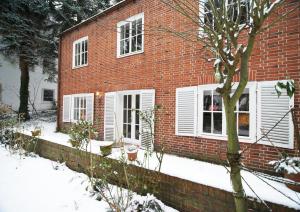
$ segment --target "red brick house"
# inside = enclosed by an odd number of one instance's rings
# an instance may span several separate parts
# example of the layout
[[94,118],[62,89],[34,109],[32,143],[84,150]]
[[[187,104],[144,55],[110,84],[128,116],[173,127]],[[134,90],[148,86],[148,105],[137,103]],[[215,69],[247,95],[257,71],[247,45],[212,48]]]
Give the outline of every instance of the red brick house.
[[[61,35],[59,61],[59,98],[58,127],[60,128],[81,118],[93,121],[103,140],[117,140],[123,136],[126,142],[138,143],[145,147],[150,144],[148,138],[141,133],[143,125],[138,111],[151,108],[155,105],[161,105],[162,109],[156,112],[155,135],[155,148],[163,144],[167,153],[210,161],[219,162],[226,159],[226,135],[225,116],[221,99],[215,91],[217,85],[212,74],[213,65],[202,58],[208,53],[203,50],[201,44],[191,44],[170,34],[155,31],[155,26],[165,25],[180,30],[182,26],[190,24],[177,13],[158,0],[149,1],[143,0],[124,0],[114,6],[67,30]],[[250,73],[248,86],[237,105],[237,122],[242,150],[261,136],[261,129],[269,129],[294,105],[296,118],[300,123],[300,94],[298,90],[292,100],[285,94],[278,99],[274,87],[278,80],[293,79],[298,86],[300,84],[300,1],[288,0],[278,12],[283,13],[297,6],[296,11],[259,35],[250,63]],[[276,148],[264,139],[245,152],[243,161],[246,165],[262,170],[271,170],[268,161],[278,158],[277,148],[292,154],[296,153],[298,148],[294,135],[292,119],[290,114],[269,134]],[[195,25],[195,32],[199,29]]]

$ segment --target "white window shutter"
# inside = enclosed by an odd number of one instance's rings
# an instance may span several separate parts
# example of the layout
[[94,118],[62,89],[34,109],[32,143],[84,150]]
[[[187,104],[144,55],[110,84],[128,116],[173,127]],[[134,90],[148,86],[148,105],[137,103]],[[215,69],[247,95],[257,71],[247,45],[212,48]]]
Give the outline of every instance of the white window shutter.
[[[277,81],[267,81],[258,83],[258,91],[257,95],[258,97],[258,109],[257,118],[258,122],[257,124],[258,128],[257,131],[258,139],[263,136],[262,129],[266,133],[288,112],[293,105],[293,99],[290,99],[286,93],[287,92],[282,92],[282,95],[278,98],[275,88]],[[293,148],[293,137],[294,133],[291,113],[289,113],[268,135],[268,137],[275,146],[287,148]],[[261,143],[272,145],[267,138],[263,138]]]
[[116,122],[115,118],[116,114],[115,115],[116,107],[116,94],[115,92],[105,93],[104,120],[104,139],[108,141],[115,141],[115,128]]
[[196,136],[197,122],[197,86],[192,86],[194,87],[177,88],[176,91],[176,135],[189,136]]
[[70,95],[64,95],[63,98],[63,122],[70,122],[71,120],[71,110],[72,96]]
[[[152,117],[152,128],[149,123],[145,122],[146,121],[142,118],[141,142],[142,147],[146,148],[147,149],[151,149],[153,148],[153,144],[152,142],[154,138],[153,136],[154,134],[154,113],[153,114]],[[148,115],[148,117],[151,117],[151,114],[153,111],[154,112],[155,101],[155,90],[151,90],[142,90],[141,95],[141,109],[142,113]]]
[[92,92],[90,95],[89,93],[86,97],[86,120],[92,123],[93,123],[94,107],[94,95]]

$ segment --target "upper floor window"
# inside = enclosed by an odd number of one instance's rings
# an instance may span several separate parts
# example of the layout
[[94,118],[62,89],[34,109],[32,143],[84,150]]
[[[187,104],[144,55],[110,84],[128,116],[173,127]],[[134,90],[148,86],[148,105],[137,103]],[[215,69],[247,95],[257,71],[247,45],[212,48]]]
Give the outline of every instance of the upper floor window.
[[[250,21],[250,0],[241,0],[240,3],[240,7],[237,0],[225,0],[225,5],[227,13],[228,18],[232,20],[232,21],[236,21],[239,15],[239,9],[240,11],[240,24],[244,24]],[[201,15],[204,17],[203,24],[207,25],[211,25],[215,27],[216,27],[215,23],[215,19],[214,19],[212,10],[211,5],[208,0],[203,0],[200,6]],[[223,1],[219,0],[214,0],[214,5],[215,3],[216,8],[221,8],[222,6]]]
[[142,13],[137,15],[136,15],[127,19],[127,20],[119,22],[117,25],[118,32],[117,39],[118,45],[117,56],[120,57],[128,55],[130,55],[143,52],[144,34],[143,36],[144,24],[144,14]]
[[88,37],[83,37],[73,42],[73,68],[77,68],[79,67],[86,66],[88,63]]

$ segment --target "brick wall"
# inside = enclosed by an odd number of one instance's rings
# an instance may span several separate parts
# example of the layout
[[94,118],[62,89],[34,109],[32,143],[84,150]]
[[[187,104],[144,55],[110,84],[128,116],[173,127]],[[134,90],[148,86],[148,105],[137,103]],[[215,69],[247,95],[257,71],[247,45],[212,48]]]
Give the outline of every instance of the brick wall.
[[[166,204],[182,212],[215,211],[231,212],[235,210],[234,201],[231,193],[226,191],[193,182],[161,173],[156,172],[138,167],[133,165],[129,165],[128,169],[128,176],[135,176],[134,180],[136,184],[134,190],[139,193],[145,193],[144,189],[146,186],[148,192],[153,193],[158,198]],[[40,156],[51,160],[65,162],[68,167],[73,170],[89,174],[88,168],[90,163],[90,153],[85,152],[69,147],[47,141],[41,139],[37,139],[35,150]],[[98,155],[92,154],[95,168],[94,177],[102,177],[104,172],[109,173],[116,171],[118,172],[118,178],[112,177],[108,179],[111,184],[123,185],[123,166],[116,160],[102,157]],[[249,207],[249,211],[269,211],[263,204],[249,200],[248,203]],[[272,203],[267,202],[268,206],[275,212],[291,212],[296,210]],[[112,164],[112,168],[108,170],[101,169],[98,165],[103,162]],[[32,149],[32,145],[27,145],[27,147]]]
[[[160,146],[163,139],[166,152],[183,156],[217,162],[225,161],[226,156],[226,141],[191,137],[175,136],[175,96],[176,88],[203,84],[214,83],[212,73],[212,65],[203,59],[208,53],[202,49],[200,44],[189,43],[167,33],[157,32],[156,26],[171,27],[181,31],[186,27],[194,27],[178,13],[173,11],[158,0],[149,1],[145,0],[128,0],[121,6],[92,21],[66,33],[61,37],[59,93],[59,127],[62,127],[61,117],[62,111],[62,96],[67,94],[105,92],[141,89],[155,89],[155,104],[160,104],[163,108],[163,112],[156,114],[160,121],[155,125],[155,145]],[[277,13],[281,14],[295,7],[299,7],[296,11],[277,23],[271,28],[258,36],[250,63],[250,81],[277,80],[291,78],[299,85],[300,78],[300,2],[296,0],[288,0],[282,8],[274,14],[274,18]],[[145,29],[144,53],[117,59],[117,39],[116,26],[118,22],[144,11]],[[243,162],[250,167],[267,171],[273,170],[266,162],[277,158],[278,154],[273,147],[262,145],[256,145],[250,150],[245,153]],[[72,42],[84,36],[89,36],[89,43],[88,66],[72,70]],[[104,101],[103,97],[96,97],[94,114],[97,121],[96,126],[99,130],[101,137],[103,138],[103,108]],[[300,122],[300,94],[297,89],[295,97],[296,115],[299,124]],[[296,150],[281,149],[293,154]],[[241,149],[245,148],[249,144],[241,143]]]

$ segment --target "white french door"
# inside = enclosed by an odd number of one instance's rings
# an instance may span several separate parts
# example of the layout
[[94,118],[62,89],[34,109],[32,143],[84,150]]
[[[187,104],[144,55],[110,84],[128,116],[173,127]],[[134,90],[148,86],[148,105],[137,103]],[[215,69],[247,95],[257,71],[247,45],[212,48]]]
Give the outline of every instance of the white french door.
[[128,94],[124,95],[123,96],[123,122],[122,120],[123,128],[122,126],[123,131],[123,135],[125,142],[133,143],[138,142],[140,142],[140,104],[141,100],[140,99],[140,94]]

